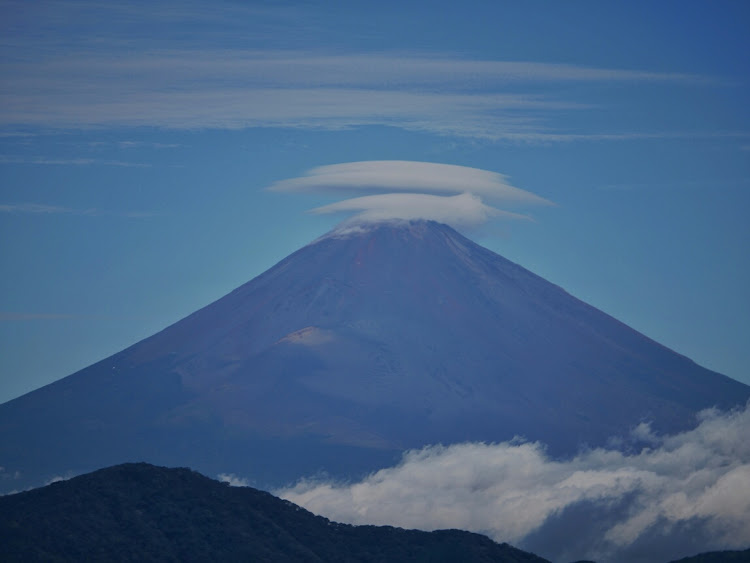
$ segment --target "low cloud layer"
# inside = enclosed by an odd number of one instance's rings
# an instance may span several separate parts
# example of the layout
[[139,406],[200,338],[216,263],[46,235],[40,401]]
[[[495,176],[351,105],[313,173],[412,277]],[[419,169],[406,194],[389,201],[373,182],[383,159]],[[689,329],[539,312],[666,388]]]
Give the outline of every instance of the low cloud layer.
[[497,444],[468,443],[449,446],[432,446],[406,453],[398,466],[381,470],[358,483],[347,484],[305,480],[276,494],[333,520],[358,524],[390,525],[423,529],[460,528],[488,534],[498,541],[507,541],[557,561],[591,558],[601,562],[664,561],[712,549],[747,548],[750,541],[750,408],[730,413],[704,411],[695,430],[672,436],[656,437],[644,425],[635,430],[634,440],[651,442],[651,446],[631,454],[613,449],[594,449],[562,462],[547,457],[543,444],[509,442]]
[[529,219],[528,216],[499,209],[485,204],[483,198],[509,205],[548,205],[553,203],[525,190],[510,185],[506,176],[495,172],[468,167],[436,163],[405,161],[364,161],[316,167],[299,177],[280,181],[270,186],[269,190],[282,192],[370,194],[319,207],[310,211],[317,214],[349,212],[357,213],[352,222],[367,222],[396,219],[425,219],[438,221],[459,227],[474,226],[494,218]]

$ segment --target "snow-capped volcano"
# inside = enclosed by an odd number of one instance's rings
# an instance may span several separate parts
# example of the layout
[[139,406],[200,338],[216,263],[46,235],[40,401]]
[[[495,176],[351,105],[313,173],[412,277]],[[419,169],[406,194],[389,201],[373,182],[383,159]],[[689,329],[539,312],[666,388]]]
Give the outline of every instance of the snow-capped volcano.
[[258,485],[275,485],[321,470],[343,476],[374,469],[393,460],[402,450],[432,443],[508,440],[517,435],[545,442],[555,456],[573,453],[583,444],[598,445],[648,420],[656,431],[671,432],[689,428],[698,409],[744,404],[750,395],[750,387],[706,369],[655,342],[523,268],[478,245],[443,224],[424,221],[384,222],[336,231],[300,249],[263,274],[185,319],[109,358],[0,407],[0,463],[10,471],[20,471],[30,484],[66,471],[79,472],[134,459],[169,465],[187,465],[208,473],[233,472],[255,478]]

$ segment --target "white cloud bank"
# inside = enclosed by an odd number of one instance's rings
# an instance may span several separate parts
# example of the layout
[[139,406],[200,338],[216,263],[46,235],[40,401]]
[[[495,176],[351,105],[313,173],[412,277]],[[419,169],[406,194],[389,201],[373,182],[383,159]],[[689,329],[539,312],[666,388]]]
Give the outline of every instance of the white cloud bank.
[[495,172],[468,167],[436,163],[405,161],[363,161],[315,167],[300,177],[278,181],[267,189],[282,192],[325,193],[373,193],[312,209],[312,213],[321,214],[347,212],[358,213],[349,222],[360,223],[396,219],[403,220],[422,219],[433,220],[459,227],[475,226],[493,218],[530,219],[528,216],[495,208],[484,203],[482,197],[511,205],[553,204],[548,200],[509,184],[506,176]]
[[654,445],[635,454],[599,448],[565,461],[551,460],[539,443],[462,444],[430,447],[405,453],[400,465],[381,470],[358,483],[346,484],[305,480],[276,494],[336,521],[426,529],[459,528],[485,533],[499,541],[507,541],[559,561],[586,557],[602,562],[663,561],[711,549],[747,548],[750,541],[750,408],[730,413],[703,411],[698,428],[681,434],[659,438],[639,428],[640,439],[647,434]]

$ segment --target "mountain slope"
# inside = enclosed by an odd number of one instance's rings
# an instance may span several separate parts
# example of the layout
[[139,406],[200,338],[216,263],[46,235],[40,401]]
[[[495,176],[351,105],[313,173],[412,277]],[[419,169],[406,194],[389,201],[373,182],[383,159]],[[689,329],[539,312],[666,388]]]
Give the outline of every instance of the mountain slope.
[[24,478],[0,483],[6,490],[69,471],[77,473],[125,461],[145,460],[166,465],[189,465],[207,473],[232,472],[255,478],[260,486],[274,486],[321,470],[350,477],[393,462],[404,449],[440,442],[507,440],[518,434],[547,443],[554,455],[572,454],[581,444],[598,445],[646,420],[662,433],[690,428],[699,409],[744,404],[750,395],[750,387],[703,368],[651,340],[519,266],[479,246],[443,224],[420,222],[378,224],[348,232],[334,232],[299,250],[247,284],[157,334],[97,364],[0,407],[0,461],[10,471],[20,471]]
[[231,488],[187,469],[168,469],[141,463],[116,466],[30,491],[0,498],[0,558],[4,561],[275,561],[283,562],[392,561],[462,561],[510,563],[542,563],[546,560],[477,534],[455,530],[424,532],[396,528],[337,524],[269,494],[250,488]]

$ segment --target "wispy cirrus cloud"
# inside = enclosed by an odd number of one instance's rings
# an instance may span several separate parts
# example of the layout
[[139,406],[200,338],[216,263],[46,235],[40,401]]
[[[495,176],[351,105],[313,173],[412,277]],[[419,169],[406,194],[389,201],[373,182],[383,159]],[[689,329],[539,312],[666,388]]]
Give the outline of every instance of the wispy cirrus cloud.
[[21,203],[17,204],[0,204],[0,212],[9,213],[50,214],[62,214],[85,215],[93,216],[101,214],[99,210],[92,208],[84,209],[44,204],[32,203]]
[[[419,55],[408,53],[387,53],[315,54],[308,51],[225,49],[175,49],[131,53],[129,57],[115,52],[111,56],[84,52],[63,57],[46,57],[20,63],[5,63],[4,68],[15,73],[23,86],[54,84],[56,76],[68,75],[75,81],[102,75],[116,81],[137,83],[144,82],[157,86],[197,84],[207,79],[222,80],[238,85],[260,87],[372,87],[384,91],[391,87],[441,86],[457,91],[469,91],[525,83],[574,82],[603,83],[620,82],[699,83],[714,82],[710,77],[689,74],[641,71],[525,61],[476,60],[444,55]],[[42,71],[53,81],[45,82]],[[58,84],[59,91],[64,91],[65,84]]]
[[14,78],[9,89],[0,95],[0,125],[69,128],[158,126],[172,129],[278,127],[337,130],[374,124],[437,134],[519,142],[545,142],[621,140],[663,137],[664,131],[581,132],[568,131],[555,122],[558,115],[585,111],[593,106],[590,100],[561,99],[553,86],[562,81],[604,83],[613,82],[665,82],[687,86],[698,79],[689,76],[578,67],[553,64],[410,58],[399,55],[321,57],[267,53],[204,53],[185,51],[162,57],[133,55],[130,60],[50,61],[36,68],[24,66],[0,69]]
[[176,143],[168,143],[148,142],[140,141],[125,140],[116,142],[106,141],[94,141],[87,143],[88,146],[94,148],[108,148],[112,147],[125,150],[128,149],[138,149],[142,148],[153,149],[173,149],[182,147],[183,145]]
[[334,520],[357,524],[391,525],[424,529],[459,528],[485,533],[499,541],[508,541],[559,562],[583,558],[613,562],[661,562],[708,550],[747,548],[750,538],[750,408],[732,412],[704,411],[695,430],[671,436],[655,436],[643,425],[634,431],[636,440],[649,446],[631,453],[610,449],[594,449],[567,460],[552,460],[546,455],[543,445],[537,443],[463,444],[430,447],[406,453],[398,466],[383,469],[354,484],[309,480],[276,492],[279,496]]
[[665,72],[646,69],[600,67],[547,61],[478,59],[441,52],[341,50],[330,43],[330,16],[326,10],[299,5],[251,5],[233,2],[214,4],[196,1],[175,4],[158,0],[145,9],[137,3],[39,2],[32,10],[27,3],[7,1],[0,45],[8,55],[0,64],[5,86],[0,94],[0,128],[84,129],[102,127],[156,127],[177,129],[277,127],[333,130],[378,125],[448,136],[524,143],[595,142],[670,137],[676,131],[649,122],[642,128],[628,121],[622,130],[597,130],[597,120],[585,119],[586,112],[611,105],[612,84],[620,91],[631,88],[671,88],[671,95],[686,88],[716,87],[722,83],[718,78],[681,72]]
[[[284,87],[221,85],[222,81],[195,77],[195,82],[175,87],[168,84],[158,88],[146,83],[117,86],[105,83],[77,84],[71,80],[65,86],[66,91],[50,99],[43,88],[34,87],[14,95],[0,95],[0,124],[65,128],[88,128],[102,126],[132,127],[151,126],[178,129],[214,128],[221,129],[237,129],[253,127],[282,127],[336,130],[369,125],[383,125],[418,131],[482,138],[513,138],[514,134],[526,140],[542,133],[540,121],[544,114],[557,111],[580,109],[584,104],[550,99],[537,94],[516,95],[488,92],[480,93],[387,89],[359,87],[313,87],[302,85]],[[112,96],[112,89],[125,92]]]
[[382,53],[318,54],[308,51],[188,48],[177,43],[171,48],[124,51],[114,45],[108,51],[106,43],[99,51],[73,49],[63,56],[31,49],[27,55],[0,64],[7,86],[0,95],[0,126],[21,127],[71,128],[156,126],[173,129],[275,127],[335,129],[379,125],[446,135],[529,143],[592,140],[627,140],[645,135],[660,136],[662,132],[629,132],[571,131],[557,123],[556,117],[586,110],[599,104],[589,99],[562,98],[558,85],[563,83],[612,84],[668,84],[683,88],[711,82],[709,78],[694,75],[525,61],[474,60],[443,55],[423,55],[407,53]]

